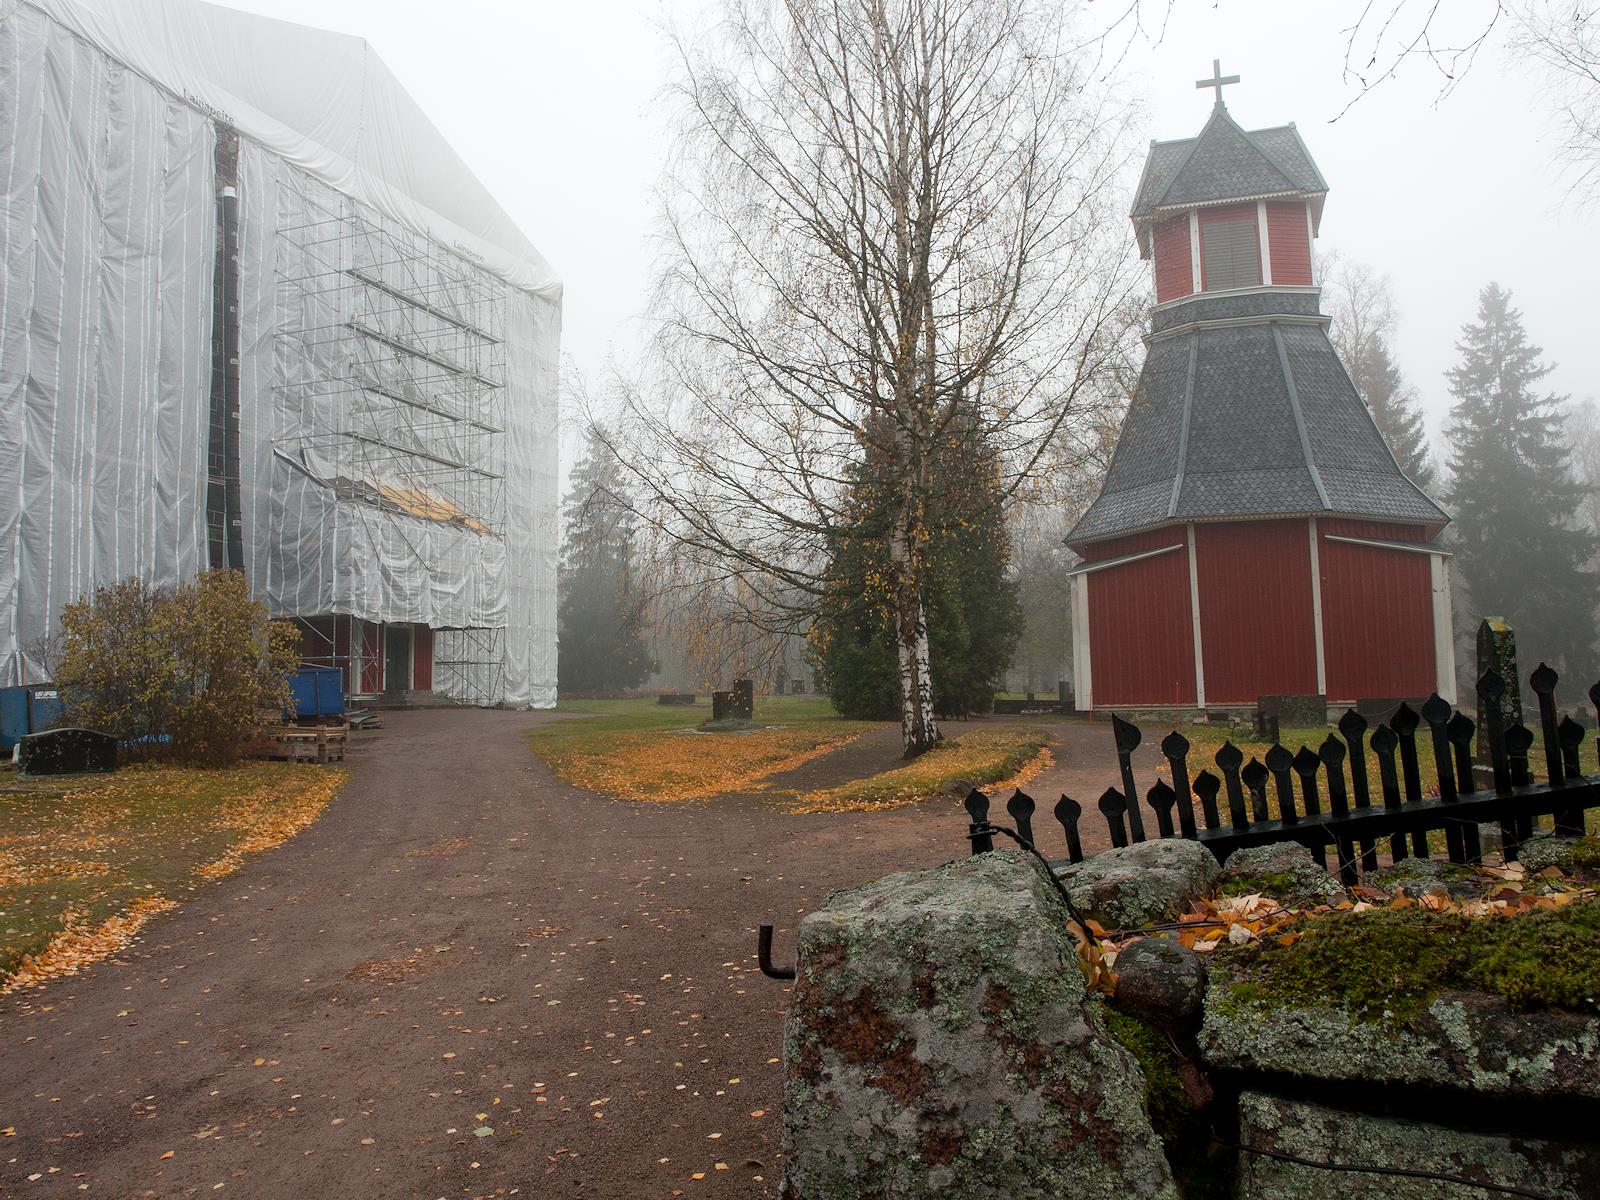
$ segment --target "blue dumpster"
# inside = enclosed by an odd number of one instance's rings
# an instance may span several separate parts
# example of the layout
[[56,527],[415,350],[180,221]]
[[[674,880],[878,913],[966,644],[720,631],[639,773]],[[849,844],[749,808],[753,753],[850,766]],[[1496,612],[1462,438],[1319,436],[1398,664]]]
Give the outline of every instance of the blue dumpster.
[[56,728],[64,720],[64,706],[57,690],[52,684],[16,686],[0,689],[0,750],[9,753],[23,736]]
[[299,720],[328,718],[343,715],[345,711],[345,700],[342,671],[337,668],[315,667],[303,667],[290,678],[290,689],[294,704],[294,717]]

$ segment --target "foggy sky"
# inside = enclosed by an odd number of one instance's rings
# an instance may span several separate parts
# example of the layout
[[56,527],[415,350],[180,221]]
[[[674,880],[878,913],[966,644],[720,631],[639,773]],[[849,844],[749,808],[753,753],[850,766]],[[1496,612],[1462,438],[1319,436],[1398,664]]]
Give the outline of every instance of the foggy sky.
[[[1334,121],[1358,89],[1341,75],[1355,0],[1179,0],[1161,43],[1136,40],[1125,58],[1126,88],[1146,105],[1136,143],[1194,135],[1208,117],[1212,94],[1194,89],[1215,56],[1243,82],[1226,90],[1230,111],[1246,129],[1295,121],[1331,188],[1317,249],[1367,261],[1392,277],[1403,318],[1395,350],[1406,377],[1421,390],[1436,439],[1449,401],[1442,373],[1453,363],[1459,327],[1474,316],[1477,290],[1492,279],[1511,289],[1534,342],[1558,365],[1546,385],[1577,398],[1600,397],[1600,346],[1591,281],[1600,277],[1599,209],[1575,202],[1552,155],[1548,111],[1535,70],[1496,49],[1484,52],[1450,97],[1439,99],[1442,79],[1417,60]],[[613,348],[625,355],[636,346],[651,271],[655,200],[666,143],[659,91],[672,63],[660,29],[670,18],[693,25],[701,0],[523,0],[454,0],[446,7],[395,0],[233,0],[233,6],[365,37],[566,281],[563,351],[583,374],[598,376]],[[1488,0],[1458,0],[1451,17],[1468,25]]]

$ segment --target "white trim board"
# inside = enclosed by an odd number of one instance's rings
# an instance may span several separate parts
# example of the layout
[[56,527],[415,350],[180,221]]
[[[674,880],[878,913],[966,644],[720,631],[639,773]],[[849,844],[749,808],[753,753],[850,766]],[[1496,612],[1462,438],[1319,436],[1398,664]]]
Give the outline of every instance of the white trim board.
[[1183,548],[1183,542],[1173,545],[1147,551],[1138,552],[1114,558],[1086,563],[1068,572],[1068,577],[1071,578],[1169,553]]
[[1390,541],[1333,534],[1328,533],[1323,535],[1329,541],[1414,553],[1425,554],[1447,559],[1453,557],[1452,553],[1429,543],[1415,543]]

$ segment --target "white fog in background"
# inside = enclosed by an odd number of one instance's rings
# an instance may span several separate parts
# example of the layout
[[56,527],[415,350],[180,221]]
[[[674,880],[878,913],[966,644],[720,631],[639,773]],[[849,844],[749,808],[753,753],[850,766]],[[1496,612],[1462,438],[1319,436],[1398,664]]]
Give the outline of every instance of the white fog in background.
[[[1558,366],[1546,384],[1577,399],[1600,395],[1600,338],[1595,337],[1591,281],[1600,275],[1600,210],[1569,195],[1536,68],[1510,61],[1497,38],[1448,96],[1440,100],[1441,76],[1417,59],[1330,124],[1356,95],[1358,84],[1343,78],[1347,25],[1365,0],[1177,0],[1162,43],[1136,40],[1124,59],[1128,88],[1148,101],[1147,122],[1134,139],[1188,137],[1200,131],[1211,97],[1193,88],[1216,57],[1243,82],[1226,90],[1230,109],[1247,128],[1295,121],[1332,188],[1318,248],[1365,260],[1392,277],[1402,316],[1396,347],[1399,365],[1420,391],[1436,438],[1448,403],[1442,373],[1454,362],[1457,330],[1475,314],[1477,291],[1492,278],[1513,291],[1530,336]],[[365,36],[565,281],[564,350],[580,373],[596,377],[613,351],[626,358],[637,347],[651,271],[656,188],[666,144],[659,89],[673,65],[660,29],[670,19],[689,25],[707,8],[700,0],[598,0],[585,4],[539,0],[457,0],[444,7],[392,0],[236,0],[235,7]],[[1444,7],[1456,32],[1492,9],[1492,0],[1454,0]],[[1084,9],[1098,19],[1121,4],[1100,0]]]

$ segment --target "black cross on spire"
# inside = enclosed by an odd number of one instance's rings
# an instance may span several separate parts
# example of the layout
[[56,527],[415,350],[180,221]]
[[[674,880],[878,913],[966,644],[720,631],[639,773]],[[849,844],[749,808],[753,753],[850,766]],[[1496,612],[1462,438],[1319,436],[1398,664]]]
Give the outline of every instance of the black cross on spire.
[[1216,94],[1216,105],[1220,107],[1225,105],[1222,94],[1222,86],[1240,83],[1240,76],[1234,75],[1225,77],[1221,76],[1220,59],[1213,59],[1213,78],[1196,81],[1197,89],[1209,87],[1214,87]]

